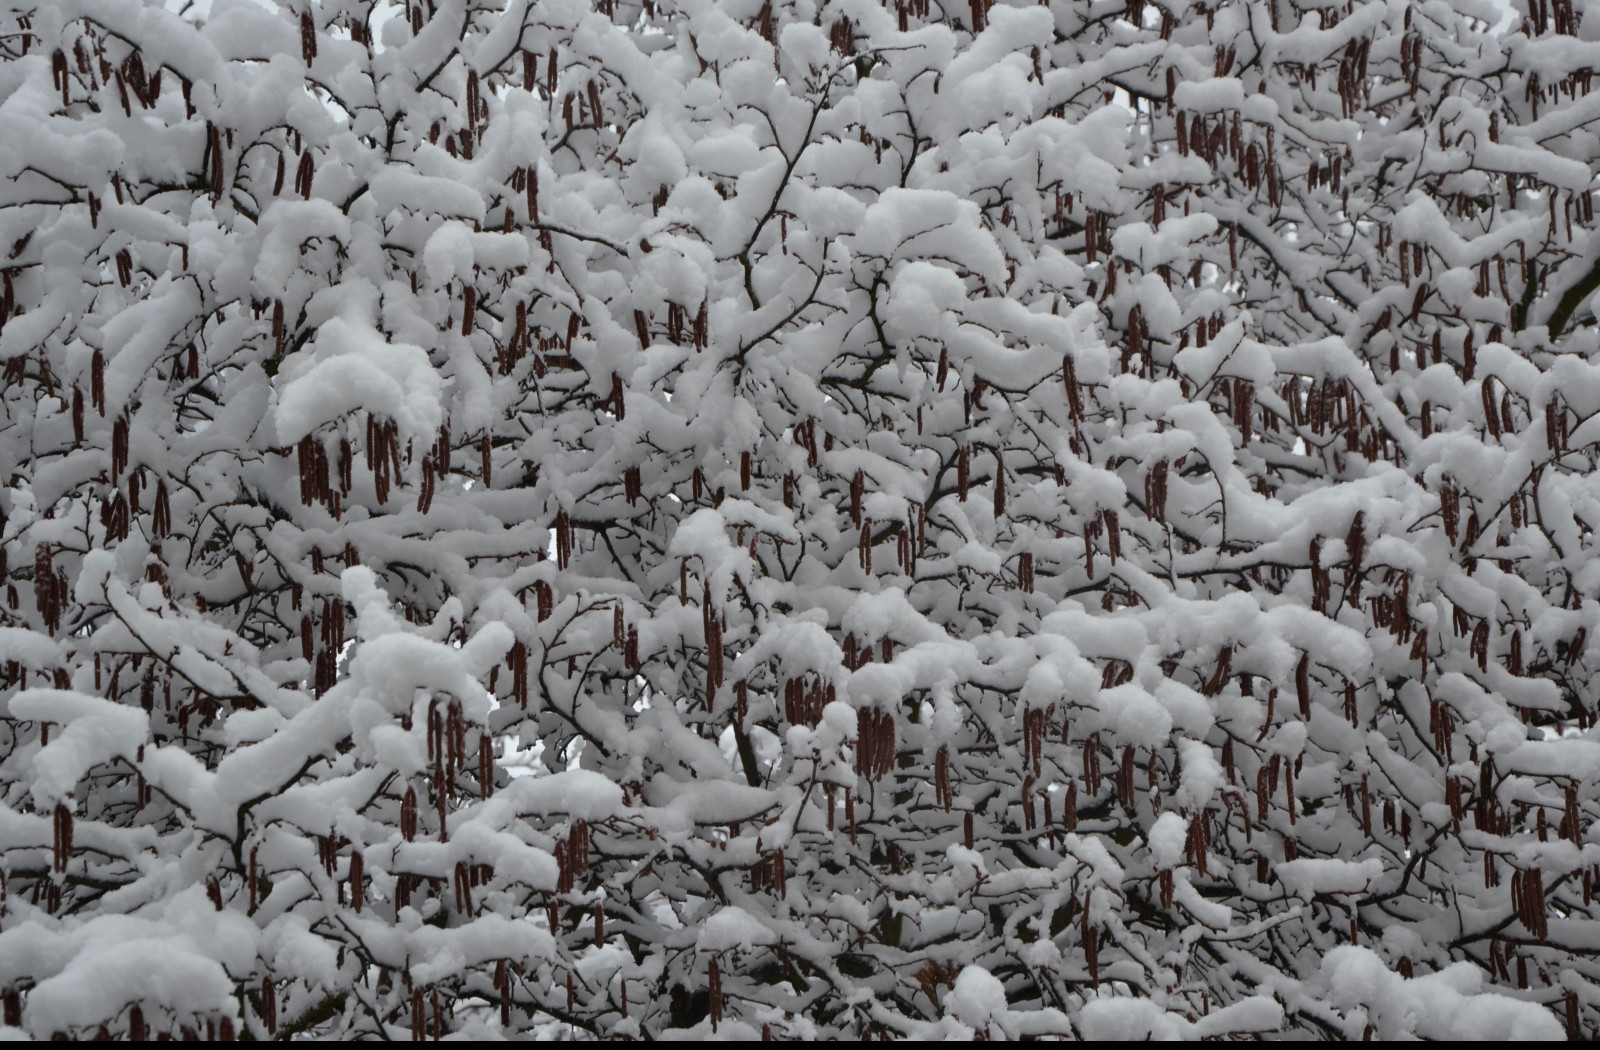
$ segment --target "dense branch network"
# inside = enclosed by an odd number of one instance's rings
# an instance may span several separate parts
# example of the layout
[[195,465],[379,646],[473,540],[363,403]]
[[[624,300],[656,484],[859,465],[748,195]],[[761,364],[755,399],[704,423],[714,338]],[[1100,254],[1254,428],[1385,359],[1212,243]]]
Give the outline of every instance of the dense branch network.
[[1594,736],[1596,336],[1596,47],[1568,0],[1536,0],[1505,33],[1491,4],[1235,0],[1184,8],[1152,2],[774,0],[213,4],[205,16],[110,0],[60,0],[0,17],[0,154],[1,568],[0,977],[5,1023],[34,1035],[426,1037],[535,1031],[654,1037],[671,1028],[781,1037],[1592,1035],[1600,1005],[1592,932],[1600,747]]

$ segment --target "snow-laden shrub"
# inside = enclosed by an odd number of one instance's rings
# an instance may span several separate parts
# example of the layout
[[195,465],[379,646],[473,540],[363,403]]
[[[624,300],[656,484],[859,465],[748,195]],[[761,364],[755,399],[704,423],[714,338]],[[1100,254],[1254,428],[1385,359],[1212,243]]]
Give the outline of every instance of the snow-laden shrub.
[[387,1037],[508,1034],[861,1036],[1546,1036],[1595,1030],[1596,710],[1597,364],[1593,11],[1537,0],[1499,33],[1500,8],[1473,0],[1206,3],[784,0],[290,2],[22,1],[0,15],[0,512],[0,978],[5,1024],[30,1034]]

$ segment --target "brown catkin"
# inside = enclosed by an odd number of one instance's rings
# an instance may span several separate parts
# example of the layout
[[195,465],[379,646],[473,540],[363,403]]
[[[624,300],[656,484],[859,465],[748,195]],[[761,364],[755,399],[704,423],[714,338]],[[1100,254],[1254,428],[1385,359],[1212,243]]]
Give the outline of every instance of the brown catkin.
[[260,994],[260,1015],[264,1026],[270,1035],[276,1033],[278,1020],[277,1018],[275,984],[269,974],[263,977]]
[[350,859],[348,879],[354,911],[358,914],[362,912],[364,897],[364,855],[358,850],[353,851]]

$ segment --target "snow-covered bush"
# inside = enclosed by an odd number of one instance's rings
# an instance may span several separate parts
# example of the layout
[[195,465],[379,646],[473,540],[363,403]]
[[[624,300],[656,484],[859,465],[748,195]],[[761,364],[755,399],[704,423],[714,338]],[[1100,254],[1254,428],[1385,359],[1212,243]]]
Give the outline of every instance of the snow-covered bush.
[[1567,0],[1530,0],[1507,32],[1484,0],[1225,0],[1215,3],[874,0],[412,0],[408,3],[23,0],[0,15],[0,512],[0,980],[5,1024],[30,1034],[387,1037],[543,1032],[801,1037],[1593,1034],[1600,1016],[1595,917],[1600,797],[1597,410],[1594,70],[1600,68],[1600,16]]

